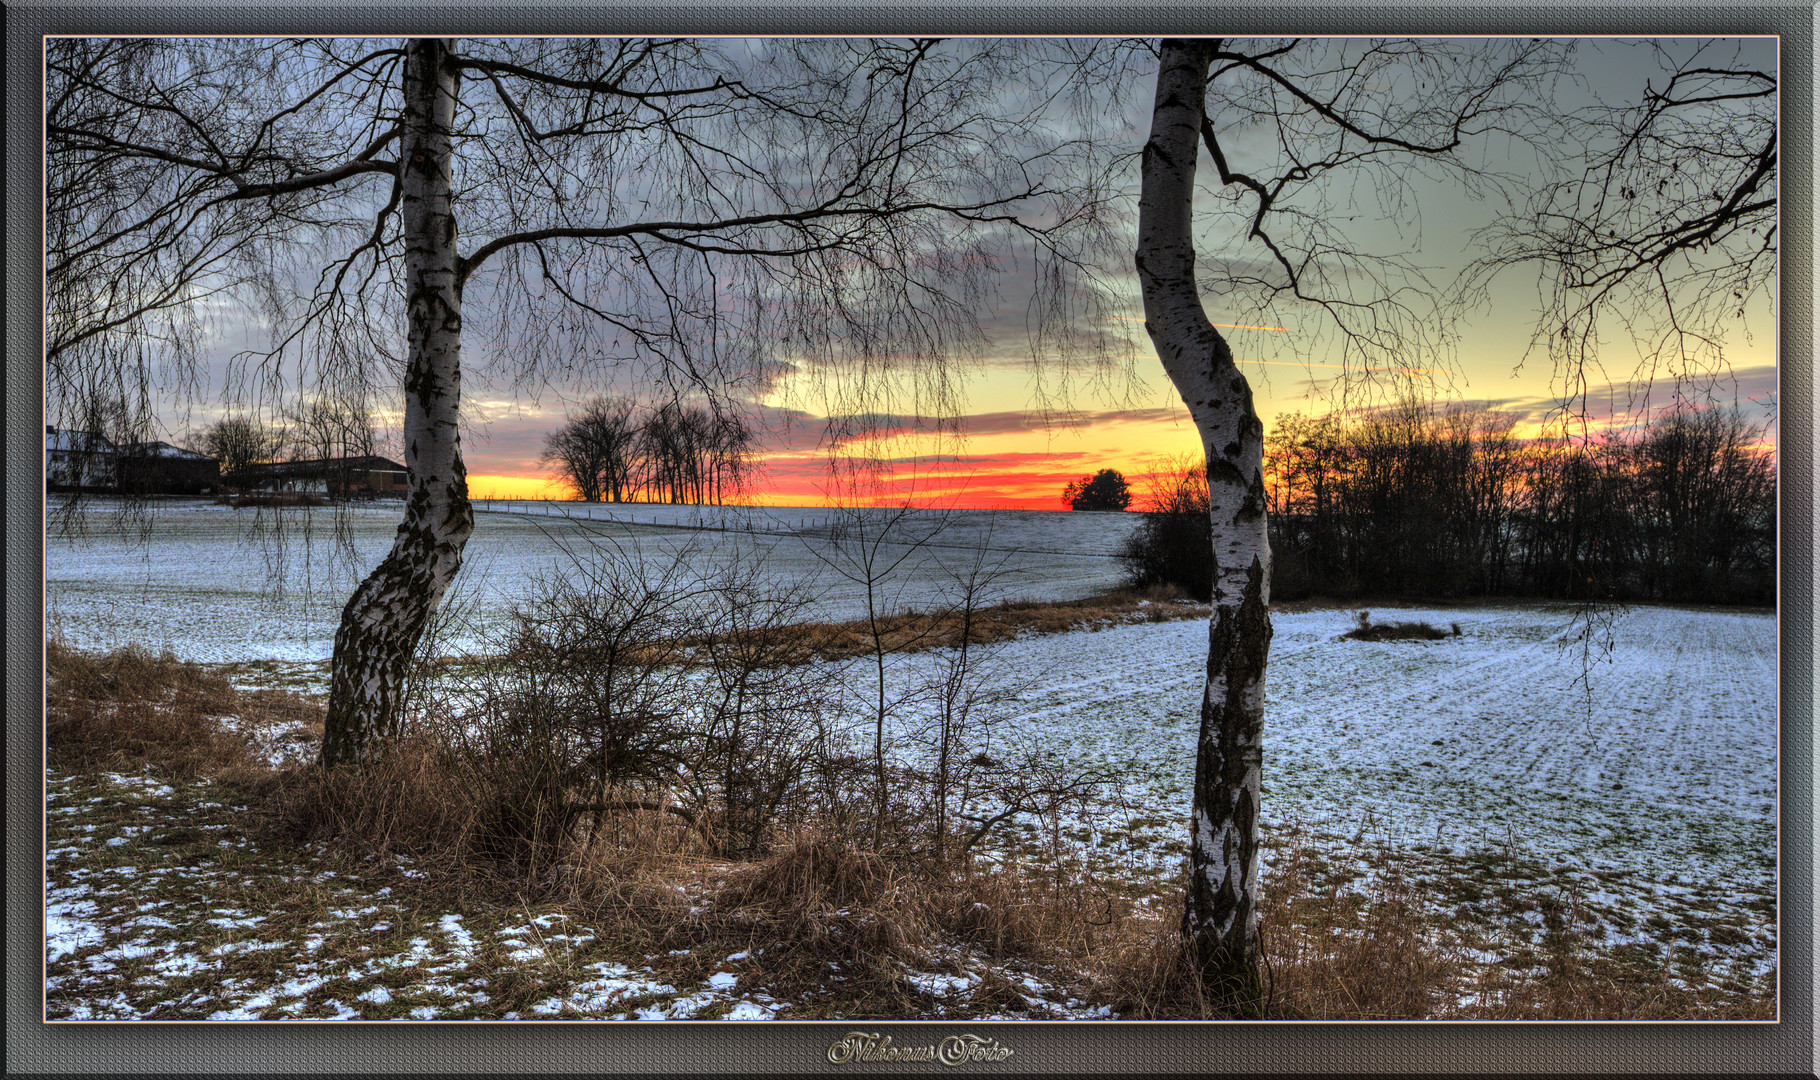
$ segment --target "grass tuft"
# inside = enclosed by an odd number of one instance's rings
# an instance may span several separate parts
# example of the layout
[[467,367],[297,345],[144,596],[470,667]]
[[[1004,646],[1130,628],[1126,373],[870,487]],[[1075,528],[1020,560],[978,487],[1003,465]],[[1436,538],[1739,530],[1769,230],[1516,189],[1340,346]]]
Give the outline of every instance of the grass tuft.
[[1439,640],[1462,635],[1458,622],[1451,624],[1451,632],[1442,630],[1426,622],[1416,621],[1373,624],[1370,620],[1370,611],[1360,611],[1356,617],[1357,625],[1342,636],[1347,639],[1370,641],[1416,640]]

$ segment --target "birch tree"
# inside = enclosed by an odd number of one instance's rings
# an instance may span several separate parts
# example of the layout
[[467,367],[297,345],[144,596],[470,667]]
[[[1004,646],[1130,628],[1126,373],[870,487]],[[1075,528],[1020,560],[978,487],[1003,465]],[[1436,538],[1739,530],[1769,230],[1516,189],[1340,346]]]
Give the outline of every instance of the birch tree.
[[[257,313],[271,331],[271,345],[241,356],[247,378],[340,397],[347,388],[395,387],[409,488],[392,550],[347,601],[336,636],[322,760],[357,764],[396,731],[404,669],[474,530],[461,446],[464,355],[480,347],[488,376],[516,387],[628,369],[680,400],[752,397],[790,371],[834,380],[864,397],[902,381],[952,409],[953,365],[977,351],[1005,269],[1019,264],[1038,289],[1074,297],[1070,325],[1099,326],[1093,274],[1110,219],[1101,174],[1079,168],[1082,139],[1064,129],[1037,46],[1017,42],[590,40],[164,41],[136,45],[131,64],[82,64],[83,47],[64,46],[47,132],[58,189],[100,163],[139,176],[164,199],[157,214],[90,228],[95,259],[143,249],[156,254],[147,278],[162,281],[173,260],[189,268],[169,301],[174,311],[203,294]],[[61,271],[52,279],[53,307],[98,327],[104,318],[81,307],[79,275]],[[186,260],[187,222],[204,223],[223,243]],[[87,111],[60,108],[65,98],[103,104]]]
[[[1196,755],[1183,935],[1188,955],[1221,1006],[1243,1016],[1260,1009],[1258,852],[1266,669],[1272,632],[1268,610],[1271,564],[1263,468],[1264,433],[1248,381],[1201,302],[1209,292],[1230,303],[1294,306],[1321,313],[1338,331],[1349,376],[1382,378],[1420,355],[1440,355],[1448,342],[1438,305],[1418,306],[1444,292],[1399,252],[1374,254],[1361,244],[1325,182],[1337,174],[1377,192],[1380,205],[1395,210],[1414,176],[1451,176],[1477,192],[1495,188],[1507,179],[1455,152],[1493,131],[1519,142],[1540,133],[1537,85],[1558,64],[1559,50],[1545,43],[1265,42],[1199,39],[1162,41],[1149,139],[1143,148],[1136,263],[1147,331],[1203,442],[1211,528],[1212,618]],[[1197,268],[1195,204],[1198,158],[1204,147],[1215,168],[1213,221],[1229,230],[1216,241],[1224,258]],[[1248,170],[1227,147],[1231,131],[1261,124],[1279,152],[1262,158],[1274,173]]]

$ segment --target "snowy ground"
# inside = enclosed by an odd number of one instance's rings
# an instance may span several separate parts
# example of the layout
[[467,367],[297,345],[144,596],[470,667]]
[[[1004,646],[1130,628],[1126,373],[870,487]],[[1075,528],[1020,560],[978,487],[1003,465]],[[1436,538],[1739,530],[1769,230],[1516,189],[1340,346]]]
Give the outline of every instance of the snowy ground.
[[[356,1019],[366,1020],[789,1019],[795,1004],[772,997],[746,975],[757,958],[744,949],[670,948],[665,926],[650,927],[648,952],[629,960],[624,945],[562,915],[479,906],[460,911],[421,901],[411,884],[423,874],[403,858],[354,870],[330,870],[310,854],[266,852],[241,830],[250,808],[209,800],[145,777],[111,774],[87,779],[47,773],[46,1017],[53,1020],[217,1020]],[[1001,1018],[1105,1018],[1109,1011],[1080,1002],[1039,972],[999,967],[991,976],[1013,986],[1023,1005],[993,1010]],[[985,962],[962,957],[947,970],[902,972],[935,1017],[986,981]]]
[[[1716,970],[1744,979],[1766,974],[1776,957],[1777,755],[1776,623],[1769,614],[1635,607],[1613,626],[1611,660],[1592,665],[1590,705],[1569,609],[1546,606],[1386,611],[1381,618],[1461,625],[1462,636],[1435,641],[1361,642],[1340,637],[1352,624],[1346,610],[1277,615],[1269,672],[1263,809],[1265,831],[1315,834],[1329,857],[1351,862],[1361,879],[1372,871],[1368,855],[1387,846],[1413,856],[1465,916],[1508,917],[1543,893],[1577,904],[1604,946],[1693,950]],[[1207,630],[1196,622],[1169,622],[1022,639],[1005,646],[999,661],[1010,669],[1051,673],[1020,697],[1015,728],[1026,738],[1124,775],[1123,809],[1088,824],[1083,836],[1111,863],[1167,869],[1182,857]]]
[[[1577,911],[1601,948],[1742,988],[1771,978],[1777,955],[1777,630],[1772,614],[1634,606],[1612,625],[1610,659],[1585,665],[1570,610],[1542,604],[1377,612],[1379,619],[1459,623],[1461,635],[1435,641],[1345,641],[1350,611],[1277,614],[1270,666],[1264,797],[1265,862],[1283,857],[1285,837],[1315,849],[1343,877],[1366,882],[1391,850],[1447,911],[1502,943],[1487,963],[1534,953],[1550,907]],[[654,952],[639,963],[599,955],[587,929],[415,906],[399,897],[414,871],[403,865],[358,881],[317,880],[307,866],[277,877],[235,827],[235,807],[184,800],[164,786],[127,776],[101,780],[48,776],[47,1008],[54,1019],[357,1016],[363,1018],[788,1016],[788,1006],[741,982],[739,958]],[[1181,857],[1206,642],[1205,624],[1187,620],[1026,637],[1001,645],[991,663],[1021,685],[1001,711],[1004,736],[1123,778],[1092,813],[1051,824],[1109,871],[1164,896]],[[51,540],[46,600],[65,639],[91,649],[134,639],[206,661],[324,657],[338,597],[273,607],[258,599],[267,579],[232,510],[166,510],[149,545],[118,534]],[[1115,582],[1124,516],[1037,514],[995,518],[992,546],[1027,546],[1013,592],[1056,597],[1091,594]],[[507,603],[513,584],[554,557],[544,530],[608,527],[483,513],[470,564],[489,604]],[[749,511],[749,542],[774,545],[801,566],[825,511]],[[905,597],[931,592],[940,558],[965,556],[986,525],[978,517],[942,535]],[[689,508],[637,507],[628,513],[676,517],[626,531],[655,546],[731,535],[683,527]],[[470,975],[477,949],[498,981],[505,959],[563,992],[541,997]],[[1023,973],[1031,1015],[1092,1015],[1032,973]],[[966,974],[927,972],[931,1015],[970,992]],[[334,917],[297,924],[297,895],[332,893]],[[359,544],[382,545],[389,523],[376,514],[354,529]],[[900,657],[896,677],[910,682],[943,655]],[[837,618],[853,597],[828,589],[823,611]]]
[[[342,605],[359,579],[381,560],[397,526],[400,509],[395,501],[347,509],[234,509],[199,501],[156,502],[147,521],[134,521],[101,500],[79,518],[80,530],[53,529],[46,538],[46,625],[71,646],[99,651],[134,642],[196,661],[316,663],[327,659]],[[864,612],[864,590],[837,569],[850,566],[856,519],[876,531],[888,512],[822,509],[482,502],[452,602],[473,615],[467,635],[449,642],[451,650],[474,646],[508,608],[536,591],[538,576],[567,573],[571,551],[585,557],[590,543],[629,545],[655,563],[688,548],[699,563],[718,561],[736,546],[746,559],[761,558],[773,579],[803,584],[818,597],[814,613],[827,621],[855,618]],[[915,511],[889,534],[893,540],[922,540],[920,549],[894,542],[883,549],[890,557],[909,553],[880,591],[891,606],[925,605],[939,599],[953,577],[983,553],[988,566],[1003,566],[988,599],[1060,600],[1087,597],[1117,586],[1124,572],[1116,554],[1139,515],[1018,511]]]

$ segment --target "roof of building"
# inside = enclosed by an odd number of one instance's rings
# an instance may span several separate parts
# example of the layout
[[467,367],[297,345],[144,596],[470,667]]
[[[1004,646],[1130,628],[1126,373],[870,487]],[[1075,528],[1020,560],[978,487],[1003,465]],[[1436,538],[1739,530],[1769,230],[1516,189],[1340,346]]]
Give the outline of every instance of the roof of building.
[[315,475],[330,472],[357,471],[381,471],[406,472],[405,466],[386,458],[377,456],[357,456],[355,457],[316,459],[259,464],[250,466],[244,471],[250,475],[267,476]]
[[46,451],[53,451],[110,454],[116,453],[117,449],[113,443],[98,433],[78,431],[47,426],[46,431]]
[[156,457],[187,460],[200,462],[217,460],[212,456],[159,441],[130,443],[124,452],[127,456],[142,457]]

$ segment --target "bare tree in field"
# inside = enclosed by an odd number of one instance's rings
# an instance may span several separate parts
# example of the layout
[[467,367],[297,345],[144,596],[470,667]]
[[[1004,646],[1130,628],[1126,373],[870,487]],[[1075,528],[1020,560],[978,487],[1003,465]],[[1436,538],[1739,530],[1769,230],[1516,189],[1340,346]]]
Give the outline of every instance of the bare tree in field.
[[[1390,371],[1446,344],[1419,301],[1438,294],[1407,259],[1361,251],[1324,181],[1339,175],[1357,192],[1373,192],[1394,217],[1413,175],[1450,175],[1483,192],[1502,178],[1471,166],[1459,151],[1493,131],[1520,140],[1537,131],[1534,89],[1559,60],[1557,47],[1543,43],[1267,42],[1166,40],[1161,44],[1151,131],[1143,152],[1136,268],[1143,295],[1146,330],[1203,438],[1212,528],[1212,622],[1195,773],[1183,935],[1192,960],[1221,1004],[1244,1015],[1261,1006],[1258,948],[1258,825],[1266,667],[1272,631],[1268,610],[1271,563],[1263,472],[1264,433],[1247,380],[1202,305],[1208,292],[1230,304],[1297,304],[1324,312],[1340,331],[1346,362],[1356,375]],[[1194,213],[1197,159],[1204,147],[1215,167],[1220,260],[1198,268]],[[1235,130],[1261,124],[1282,151],[1267,158],[1270,174],[1248,169],[1229,148]]]
[[295,459],[324,461],[371,456],[379,453],[380,439],[374,417],[364,402],[334,399],[318,396],[296,403],[283,411],[291,454]]
[[[87,63],[88,45],[59,45],[51,123],[53,188],[73,190],[95,168],[137,177],[157,212],[91,224],[75,249],[126,267],[145,251],[148,278],[253,304],[274,340],[247,368],[271,379],[289,363],[319,392],[344,387],[398,388],[409,489],[393,549],[348,600],[336,638],[322,760],[356,763],[395,731],[405,666],[457,569],[473,524],[460,443],[463,344],[478,334],[499,377],[518,384],[636,365],[682,394],[724,398],[757,392],[787,367],[866,378],[904,372],[939,387],[984,337],[980,322],[1006,266],[1019,262],[1040,291],[1076,295],[1071,325],[1100,326],[1091,258],[1107,234],[1103,176],[1077,168],[1079,138],[1059,124],[1034,45],[1016,42],[592,40],[203,40],[136,43],[131,64]],[[106,326],[73,270],[57,273],[52,298],[86,326]],[[257,263],[242,273],[234,259],[253,251]]]
[[584,403],[580,411],[547,436],[541,460],[571,484],[583,501],[624,502],[634,494],[640,426],[635,417],[636,407],[630,399],[598,397]]
[[252,465],[272,461],[278,455],[282,441],[278,433],[251,415],[238,414],[225,417],[207,428],[202,434],[201,449],[217,459],[223,479],[232,484],[244,482],[245,471]]

